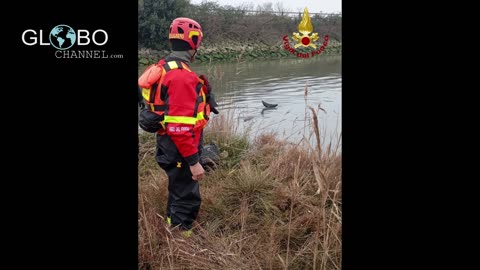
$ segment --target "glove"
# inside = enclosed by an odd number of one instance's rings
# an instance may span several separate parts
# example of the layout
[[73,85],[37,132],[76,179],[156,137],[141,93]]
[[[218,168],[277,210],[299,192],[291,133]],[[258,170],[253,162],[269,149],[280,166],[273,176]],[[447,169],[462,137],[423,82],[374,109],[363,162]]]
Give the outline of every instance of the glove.
[[209,93],[207,96],[207,101],[210,105],[211,111],[215,114],[219,114],[219,111],[215,108],[218,107],[218,105],[215,100],[215,97],[213,93]]
[[219,111],[215,108],[219,106],[218,105],[215,100],[214,93],[213,95],[211,86],[208,80],[205,75],[204,76],[203,74],[198,77],[203,80],[208,92],[206,95],[206,100],[209,105],[210,105],[211,109],[211,111],[215,114],[219,114]]

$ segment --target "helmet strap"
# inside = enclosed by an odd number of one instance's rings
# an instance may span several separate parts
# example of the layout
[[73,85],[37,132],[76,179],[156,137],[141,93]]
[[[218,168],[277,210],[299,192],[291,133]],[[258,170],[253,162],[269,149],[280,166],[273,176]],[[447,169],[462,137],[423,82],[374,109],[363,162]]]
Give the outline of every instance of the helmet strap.
[[197,52],[197,49],[195,49],[193,55],[191,57],[191,61],[193,61],[195,56]]

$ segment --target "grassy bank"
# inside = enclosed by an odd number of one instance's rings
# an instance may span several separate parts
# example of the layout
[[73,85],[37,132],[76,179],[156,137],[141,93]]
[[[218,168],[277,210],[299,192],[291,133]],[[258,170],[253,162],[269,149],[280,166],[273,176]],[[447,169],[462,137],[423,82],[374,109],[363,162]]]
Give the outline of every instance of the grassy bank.
[[[228,42],[202,46],[198,52],[196,58],[196,62],[204,62],[233,61],[237,61],[257,59],[267,59],[289,57],[296,57],[286,50],[284,49],[282,41],[280,39],[277,44],[271,45],[256,42],[244,43],[238,43]],[[148,65],[152,63],[156,63],[159,59],[163,58],[171,52],[167,50],[157,50],[142,48],[138,52],[139,65]],[[341,43],[335,40],[330,40],[324,51],[321,55],[341,55]]]
[[[247,135],[238,133],[233,123],[233,113],[225,113],[212,120],[206,132],[205,142],[214,141],[219,145],[223,157],[218,169],[210,173],[201,183],[202,204],[192,237],[184,238],[174,229],[170,229],[164,220],[167,197],[167,177],[154,160],[155,143],[153,134],[140,134],[139,171],[139,269],[330,269],[341,269],[341,215],[341,175],[341,154],[334,145],[308,144],[308,138],[295,144],[279,140],[270,134],[264,134],[249,142]],[[315,111],[310,108],[312,137],[319,138],[320,134]]]

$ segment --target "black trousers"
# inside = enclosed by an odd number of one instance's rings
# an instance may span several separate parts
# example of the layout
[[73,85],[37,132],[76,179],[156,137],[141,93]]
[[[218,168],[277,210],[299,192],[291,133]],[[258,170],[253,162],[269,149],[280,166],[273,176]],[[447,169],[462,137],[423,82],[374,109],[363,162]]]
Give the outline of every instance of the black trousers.
[[170,137],[166,135],[161,136],[157,134],[157,143],[156,160],[160,167],[165,171],[168,176],[168,190],[167,215],[171,220],[173,226],[180,225],[182,229],[188,230],[193,226],[193,222],[197,217],[201,203],[201,199],[198,181],[194,181],[188,163],[182,158]]

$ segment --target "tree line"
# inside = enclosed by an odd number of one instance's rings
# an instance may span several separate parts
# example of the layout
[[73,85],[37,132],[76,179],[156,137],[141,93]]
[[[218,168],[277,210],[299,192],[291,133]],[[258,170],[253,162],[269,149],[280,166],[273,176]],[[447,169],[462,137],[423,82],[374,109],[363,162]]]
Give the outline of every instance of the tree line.
[[[150,48],[159,50],[168,49],[168,31],[171,21],[177,17],[189,17],[200,23],[203,29],[204,35],[203,44],[207,46],[221,42],[229,42],[242,43],[257,42],[272,45],[281,43],[284,35],[292,35],[292,32],[298,32],[297,28],[302,18],[303,11],[294,12],[286,10],[281,3],[266,3],[261,5],[245,4],[234,6],[227,5],[222,6],[213,1],[204,1],[200,4],[194,5],[188,0],[138,0],[138,48]],[[341,14],[309,14],[315,31],[322,35],[329,35],[330,39],[341,41],[341,34],[342,18]]]

